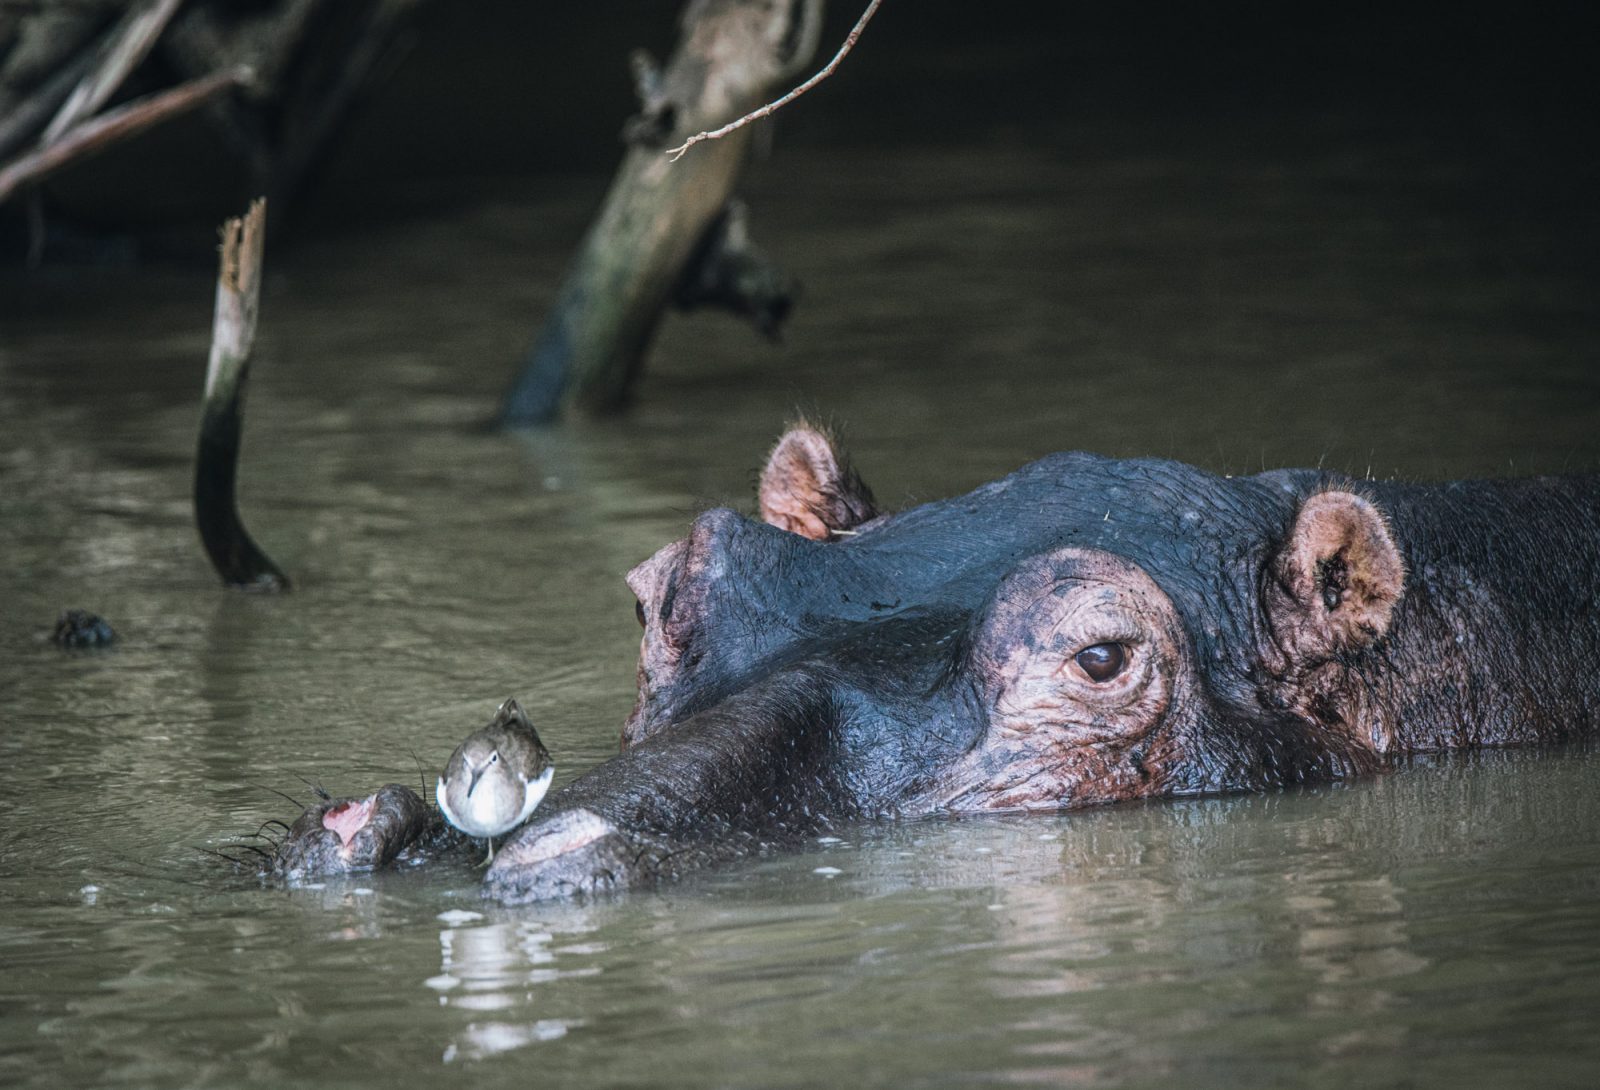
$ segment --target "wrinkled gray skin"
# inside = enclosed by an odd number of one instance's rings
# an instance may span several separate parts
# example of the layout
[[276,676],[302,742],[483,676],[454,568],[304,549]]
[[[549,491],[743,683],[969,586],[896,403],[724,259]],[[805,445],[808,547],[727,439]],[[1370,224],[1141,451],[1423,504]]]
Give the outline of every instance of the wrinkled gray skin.
[[[630,574],[645,623],[638,704],[624,731],[623,752],[552,795],[502,849],[486,879],[486,895],[512,903],[653,885],[700,866],[815,833],[840,820],[978,810],[1063,809],[1125,799],[1264,789],[1367,773],[1398,753],[1567,739],[1593,732],[1600,702],[1600,488],[1594,478],[1550,478],[1432,484],[1356,481],[1322,471],[1292,470],[1228,479],[1165,460],[1117,461],[1082,453],[1055,454],[967,495],[884,516],[825,437],[801,426],[781,441],[762,478],[761,522],[721,508],[699,516],[688,535]],[[1081,651],[1111,644],[1124,670],[1103,684],[1083,672]]]
[[366,872],[385,866],[425,834],[436,816],[417,794],[404,785],[390,784],[364,799],[348,798],[328,799],[307,809],[290,827],[274,860],[274,872],[290,880],[329,875]]

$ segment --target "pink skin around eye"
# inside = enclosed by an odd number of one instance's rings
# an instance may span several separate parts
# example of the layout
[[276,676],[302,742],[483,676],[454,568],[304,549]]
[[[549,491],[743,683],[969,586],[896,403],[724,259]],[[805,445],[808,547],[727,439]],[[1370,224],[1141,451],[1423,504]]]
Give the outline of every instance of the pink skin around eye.
[[325,828],[336,833],[341,838],[341,845],[347,847],[356,833],[370,821],[373,811],[375,795],[362,800],[343,803],[328,810],[323,816],[322,823]]

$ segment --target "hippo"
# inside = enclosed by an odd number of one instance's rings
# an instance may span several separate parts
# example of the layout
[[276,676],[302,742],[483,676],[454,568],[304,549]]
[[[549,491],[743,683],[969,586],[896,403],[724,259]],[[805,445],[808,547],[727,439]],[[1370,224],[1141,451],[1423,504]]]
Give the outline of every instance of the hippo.
[[621,729],[621,752],[553,793],[498,851],[483,880],[486,897],[516,903],[655,886],[706,865],[814,837],[843,823],[994,811],[1063,811],[1118,802],[1281,788],[1367,775],[1410,753],[1579,739],[1594,733],[1600,689],[1600,477],[1551,477],[1435,483],[1359,480],[1323,470],[1276,470],[1246,477],[1220,476],[1174,461],[1056,453],[963,496],[886,514],[829,434],[802,422],[782,435],[760,475],[757,518],[719,507],[626,575],[643,629],[634,708]]
[[717,508],[627,575],[643,628],[636,705],[621,730],[621,753],[559,790],[502,848],[484,878],[487,897],[514,903],[651,886],[706,865],[856,821],[995,811],[1057,811],[1134,800],[1273,789],[1371,774],[1402,755],[1458,748],[1566,741],[1594,733],[1600,687],[1600,478],[1557,477],[1430,483],[1360,480],[1321,470],[1277,470],[1246,477],[1219,476],[1178,462],[1066,453],[1049,456],[966,495],[886,514],[830,436],[803,422],[784,433],[760,474],[757,518]]

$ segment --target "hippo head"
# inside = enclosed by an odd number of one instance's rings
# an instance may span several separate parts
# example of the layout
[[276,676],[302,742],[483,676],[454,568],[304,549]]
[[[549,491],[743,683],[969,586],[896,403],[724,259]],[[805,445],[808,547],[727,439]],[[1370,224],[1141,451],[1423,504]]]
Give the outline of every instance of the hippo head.
[[568,785],[506,846],[489,875],[490,894],[513,900],[651,883],[685,868],[821,829],[840,819],[982,810],[1063,809],[1110,801],[1243,789],[1328,778],[1371,767],[1387,744],[1358,667],[1381,648],[1406,577],[1400,552],[1381,512],[1347,483],[1307,470],[1230,480],[1170,461],[1119,461],[1081,453],[1051,456],[966,496],[885,515],[828,437],[802,424],[781,438],[760,478],[759,520],[715,509],[628,575],[643,629],[636,705],[622,732],[622,754]]

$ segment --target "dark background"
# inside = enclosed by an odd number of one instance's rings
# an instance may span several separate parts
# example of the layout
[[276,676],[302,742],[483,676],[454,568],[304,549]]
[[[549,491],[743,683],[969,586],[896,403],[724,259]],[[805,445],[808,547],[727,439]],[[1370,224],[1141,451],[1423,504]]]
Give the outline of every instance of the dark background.
[[[1372,141],[1462,170],[1461,199],[1479,203],[1491,225],[1496,205],[1536,205],[1594,240],[1596,19],[1587,5],[1388,5],[969,3],[946,0],[888,0],[836,76],[779,115],[775,156],[824,154],[829,147],[886,148],[934,144],[1025,145],[1069,158],[1083,151],[1180,155],[1187,149],[1291,159],[1316,145]],[[662,57],[672,48],[680,2],[535,4],[514,0],[448,3],[424,3],[415,24],[353,115],[295,210],[296,229],[322,232],[527,190],[541,178],[606,173],[619,156],[617,132],[634,106],[625,58],[638,45]],[[144,253],[183,254],[247,197],[241,169],[201,119],[179,122],[59,176],[48,186],[55,217],[103,230],[140,235]],[[860,5],[833,0],[816,64],[830,56],[860,12]]]

